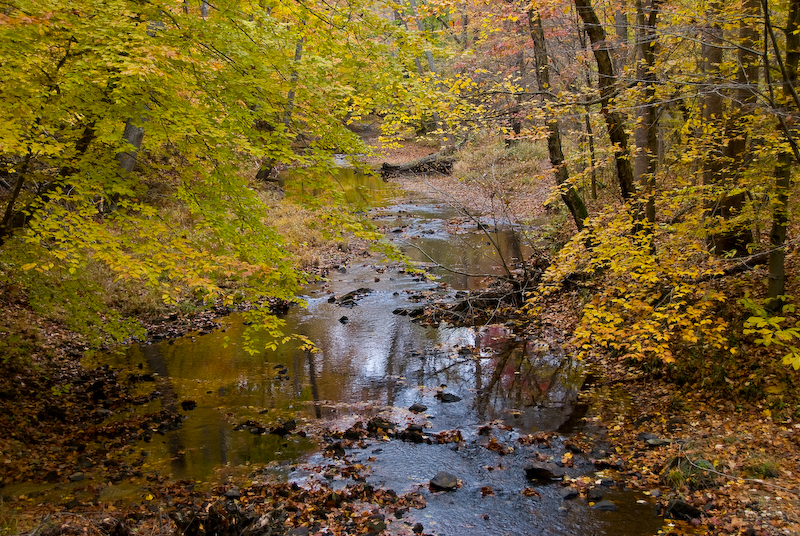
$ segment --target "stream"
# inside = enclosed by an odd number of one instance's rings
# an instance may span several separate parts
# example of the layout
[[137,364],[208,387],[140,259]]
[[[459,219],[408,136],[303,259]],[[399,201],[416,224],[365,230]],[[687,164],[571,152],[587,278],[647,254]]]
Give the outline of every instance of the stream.
[[[619,511],[598,511],[584,499],[563,500],[561,483],[531,482],[524,471],[531,460],[560,460],[567,451],[565,441],[579,433],[591,433],[583,417],[592,415],[594,403],[616,403],[613,398],[584,402],[578,398],[586,374],[560,351],[535,340],[523,340],[504,325],[490,323],[480,327],[420,326],[408,315],[394,313],[434,300],[450,300],[487,284],[483,277],[466,277],[463,273],[501,274],[503,269],[490,241],[498,243],[506,258],[519,260],[529,254],[518,230],[504,222],[467,219],[460,209],[421,198],[381,204],[369,215],[406,254],[436,278],[429,278],[372,255],[333,270],[326,281],[309,286],[305,292],[306,307],[295,306],[284,317],[287,331],[306,335],[319,348],[314,354],[291,343],[251,354],[244,348],[248,330],[240,314],[222,319],[220,329],[129,349],[93,360],[124,371],[120,381],[140,379],[133,389],[141,394],[160,389],[162,397],[129,410],[144,413],[173,408],[186,416],[181,426],[138,446],[149,464],[176,478],[212,481],[268,464],[269,470],[303,486],[325,478],[312,468],[341,462],[324,457],[310,437],[328,430],[343,430],[378,415],[404,428],[409,424],[422,425],[425,437],[458,429],[464,440],[440,445],[374,438],[347,452],[347,460],[369,467],[368,483],[401,492],[420,491],[427,500],[427,509],[409,511],[408,517],[423,524],[427,533],[447,535],[524,534],[654,535],[663,524],[647,496],[619,488],[614,474],[597,473],[589,459],[603,453],[576,453],[568,477],[590,475]],[[450,492],[432,492],[427,484],[439,470],[457,475],[461,488]],[[383,182],[375,178],[350,179],[361,181],[351,193],[358,198],[382,198]],[[299,428],[288,435],[271,434],[240,423],[259,422],[267,428],[294,419]],[[525,443],[525,436],[550,431],[548,441]],[[487,448],[492,439],[512,448],[503,453]],[[269,339],[249,340],[254,348],[263,348]],[[104,499],[124,491],[109,485]],[[428,407],[419,414],[408,410],[414,403]],[[525,496],[525,488],[535,490],[539,497]],[[333,480],[332,486],[346,486],[347,480]],[[436,269],[441,264],[461,273]]]

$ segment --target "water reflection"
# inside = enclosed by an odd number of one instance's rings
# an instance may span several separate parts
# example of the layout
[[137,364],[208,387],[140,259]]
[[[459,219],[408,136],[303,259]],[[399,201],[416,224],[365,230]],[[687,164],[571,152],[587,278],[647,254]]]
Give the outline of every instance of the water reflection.
[[[298,442],[287,444],[281,437],[233,431],[233,425],[251,418],[267,427],[296,415],[307,419],[336,418],[391,406],[405,408],[417,402],[428,406],[434,430],[454,428],[470,423],[503,418],[523,432],[558,428],[569,417],[580,379],[579,371],[568,361],[530,342],[519,340],[502,326],[486,326],[478,329],[449,327],[427,328],[413,323],[409,317],[392,314],[393,309],[411,305],[407,290],[436,285],[416,280],[399,267],[389,268],[367,265],[350,267],[347,273],[310,291],[307,308],[295,308],[285,318],[289,329],[304,334],[317,344],[319,351],[311,353],[290,344],[252,355],[243,349],[244,323],[236,315],[226,319],[224,331],[131,349],[112,363],[116,368],[156,373],[163,407],[187,414],[183,427],[166,435],[161,455],[169,457],[174,476],[206,478],[215,465],[296,457],[309,444]],[[373,290],[350,308],[341,307],[327,298],[359,288],[368,279]],[[463,398],[458,404],[441,403],[435,396],[443,390]],[[180,403],[189,399],[198,405],[192,411],[183,411]],[[339,322],[346,314],[348,323]]]
[[[133,374],[154,373],[157,382],[136,384],[144,391],[158,389],[163,396],[140,411],[159,411],[159,405],[187,415],[182,427],[140,446],[155,465],[160,459],[175,478],[210,479],[217,467],[278,460],[295,460],[313,450],[313,444],[299,435],[254,434],[234,427],[242,422],[256,422],[265,429],[291,418],[335,427],[389,408],[401,425],[413,416],[403,409],[420,402],[429,408],[423,416],[429,432],[458,428],[474,439],[481,424],[500,419],[522,434],[543,430],[567,430],[574,426],[577,395],[582,376],[580,368],[558,351],[529,340],[521,340],[503,325],[425,328],[392,311],[416,306],[422,292],[444,296],[457,290],[482,287],[482,279],[432,268],[443,264],[464,273],[501,274],[506,270],[494,251],[499,247],[509,265],[523,259],[529,253],[512,228],[486,221],[487,230],[464,220],[456,208],[421,202],[389,206],[374,217],[411,258],[442,274],[449,289],[406,272],[403,266],[386,264],[374,256],[333,274],[329,281],[307,288],[307,307],[291,309],[284,319],[288,330],[305,335],[317,345],[317,353],[289,344],[254,354],[244,351],[245,324],[236,314],[224,320],[223,330],[131,349],[120,355],[103,357],[104,362]],[[556,514],[561,502],[554,487],[541,487],[541,506],[518,493],[528,484],[520,467],[527,459],[520,448],[495,469],[497,455],[474,442],[456,451],[445,445],[416,445],[395,441],[382,444],[380,456],[371,451],[352,455],[375,470],[372,482],[399,490],[426,482],[440,469],[456,471],[466,484],[458,493],[458,508],[448,494],[429,498],[429,508],[422,513],[440,521],[430,529],[444,534],[501,532],[522,533],[534,526],[543,534],[615,533],[614,522],[629,523],[631,515],[591,514],[582,505],[569,515]],[[352,204],[376,197],[371,190],[383,188],[378,179],[351,189]],[[343,307],[331,298],[365,287],[353,307]],[[310,193],[319,185],[295,177],[286,186]],[[645,529],[627,528],[624,534],[647,534],[654,521],[632,514]],[[495,489],[496,496],[484,497],[480,490],[485,484]],[[452,404],[441,401],[441,392],[461,398]],[[254,347],[265,347],[271,340],[255,338]],[[196,409],[186,411],[180,402],[196,402]]]
[[[416,306],[420,291],[453,292],[405,271],[403,266],[383,264],[377,257],[349,267],[342,273],[337,272],[327,282],[308,288],[307,307],[293,309],[285,316],[287,331],[303,334],[316,344],[319,352],[310,352],[291,344],[254,354],[244,351],[245,324],[235,315],[225,320],[223,330],[131,349],[125,355],[106,358],[111,365],[131,371],[156,373],[162,408],[183,412],[187,417],[182,428],[168,433],[152,458],[168,458],[174,476],[206,479],[216,465],[295,458],[311,446],[306,441],[232,430],[234,425],[248,420],[261,423],[267,428],[289,418],[335,419],[394,406],[403,408],[417,402],[427,404],[436,429],[455,428],[467,423],[506,417],[525,430],[557,427],[568,417],[576,390],[578,372],[564,360],[518,340],[501,326],[489,326],[478,329],[449,327],[425,328],[391,311]],[[463,273],[498,274],[506,269],[495,252],[499,249],[509,265],[523,259],[527,252],[512,228],[465,218],[459,208],[427,202],[410,202],[388,206],[373,216],[412,259],[431,265],[448,266]],[[380,177],[357,175],[350,169],[337,176],[323,177],[296,172],[284,177],[288,195],[330,195],[332,183],[338,184],[336,191],[353,205],[384,203],[390,194]],[[452,289],[473,289],[485,284],[481,279],[439,270]],[[329,300],[360,288],[370,289],[350,308]],[[462,398],[459,404],[442,404],[435,396],[445,390]],[[255,338],[254,347],[266,347],[270,340]],[[197,408],[185,411],[180,403],[191,400]]]
[[440,276],[442,280],[456,289],[473,290],[485,287],[484,277],[488,276],[505,275],[527,259],[532,254],[532,248],[522,240],[519,229],[507,222],[488,218],[480,219],[465,217],[462,208],[448,205],[436,205],[422,202],[392,205],[373,219],[388,231],[393,240],[413,262],[429,267],[430,271]]

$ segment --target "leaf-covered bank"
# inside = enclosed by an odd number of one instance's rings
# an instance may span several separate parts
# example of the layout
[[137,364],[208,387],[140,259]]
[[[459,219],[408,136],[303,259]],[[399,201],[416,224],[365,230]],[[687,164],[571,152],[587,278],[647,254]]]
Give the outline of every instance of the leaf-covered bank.
[[[129,478],[148,478],[146,491],[138,492],[134,504],[106,502],[101,495],[103,486],[97,485],[95,501],[42,505],[37,491],[5,505],[10,532],[104,533],[131,530],[171,533],[182,523],[188,528],[193,520],[205,527],[262,520],[263,529],[282,534],[304,525],[310,528],[322,517],[339,531],[373,531],[383,523],[409,533],[415,526],[392,516],[415,498],[393,499],[380,490],[356,489],[334,497],[330,489],[304,490],[285,485],[250,482],[249,469],[220,476],[227,482],[222,488],[211,489],[186,483],[172,483],[150,472],[147,458],[118,458],[114,446],[146,437],[175,424],[174,415],[165,414],[98,428],[93,422],[105,419],[105,410],[133,402],[107,370],[86,371],[74,366],[77,355],[64,355],[64,376],[34,377],[27,367],[8,375],[2,402],[8,406],[9,424],[28,450],[3,449],[11,463],[4,466],[4,479],[79,480],[81,463],[107,481],[125,483]],[[795,465],[792,449],[798,439],[791,412],[793,391],[770,388],[780,379],[790,385],[789,371],[773,360],[773,378],[760,368],[754,352],[752,362],[740,369],[732,360],[724,386],[702,381],[704,374],[687,371],[681,379],[655,369],[645,374],[634,363],[611,359],[598,360],[598,370],[588,384],[599,393],[611,391],[594,424],[600,431],[594,440],[610,443],[609,456],[597,462],[619,486],[643,489],[665,509],[680,503],[690,519],[672,521],[675,535],[701,529],[720,534],[739,534],[751,530],[763,534],[791,533],[797,524]],[[555,347],[566,342],[591,289],[592,280],[575,280],[578,284],[548,296],[547,306],[535,317],[518,312],[513,316],[518,324],[527,324],[537,340]],[[431,176],[412,179],[440,194],[443,204],[458,196],[479,203],[492,201],[483,188],[470,189],[469,183]],[[597,484],[589,476],[566,481],[563,489],[574,488],[581,500],[591,500],[589,493]],[[540,182],[541,189],[519,203],[535,203],[547,195],[550,182]],[[559,236],[557,214],[539,231],[547,236]],[[369,469],[346,464],[340,467],[350,479]],[[500,452],[516,446],[496,440],[487,446]],[[575,443],[576,452],[591,452],[591,448]],[[76,383],[67,391],[64,380]],[[465,192],[459,195],[450,184]]]

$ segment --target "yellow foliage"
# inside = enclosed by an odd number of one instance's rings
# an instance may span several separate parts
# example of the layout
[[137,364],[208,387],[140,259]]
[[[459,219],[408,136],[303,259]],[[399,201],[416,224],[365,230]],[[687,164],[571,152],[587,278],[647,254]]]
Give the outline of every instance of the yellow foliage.
[[719,304],[724,303],[727,297],[703,277],[715,273],[714,263],[701,264],[700,259],[708,256],[699,240],[687,241],[685,235],[659,234],[657,247],[653,247],[654,235],[645,230],[637,230],[629,211],[621,211],[604,214],[587,222],[587,228],[562,249],[545,275],[543,286],[529,301],[529,307],[533,307],[548,294],[559,291],[564,278],[578,272],[591,274],[596,292],[584,307],[580,323],[574,332],[572,342],[580,358],[590,356],[597,350],[603,350],[620,359],[674,364],[681,349],[691,347],[706,352],[728,350],[729,322],[718,315]]

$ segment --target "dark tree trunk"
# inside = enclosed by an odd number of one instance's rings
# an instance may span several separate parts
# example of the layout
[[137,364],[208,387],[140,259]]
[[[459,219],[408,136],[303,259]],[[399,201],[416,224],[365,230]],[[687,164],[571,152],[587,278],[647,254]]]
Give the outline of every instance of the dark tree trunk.
[[122,152],[117,154],[117,159],[122,170],[125,174],[133,172],[136,165],[137,154],[142,145],[145,132],[144,127],[135,125],[129,118],[126,122],[123,134],[123,139],[129,143],[133,148],[133,150]]
[[616,51],[615,60],[615,68],[618,73],[623,69],[628,59],[628,55],[629,31],[630,27],[627,13],[623,10],[617,9],[614,13],[615,47]]
[[635,132],[635,138],[637,150],[634,162],[634,173],[645,195],[644,205],[641,209],[640,219],[647,221],[651,230],[655,220],[655,205],[654,201],[655,177],[658,155],[657,122],[657,105],[655,101],[655,89],[656,76],[654,71],[655,61],[655,48],[657,40],[656,28],[659,4],[657,0],[648,0],[644,3],[637,0],[637,43],[640,59],[637,63],[637,78],[642,86],[642,93],[639,105],[639,118]]
[[[592,197],[595,201],[598,197],[597,188],[596,157],[594,143],[594,135],[591,120],[591,104],[586,104],[584,118],[586,137],[589,150],[590,182]],[[578,27],[577,31],[580,44],[582,49],[587,49],[587,41],[585,28],[578,22]],[[588,88],[592,86],[591,74],[587,68],[585,76]]]
[[788,222],[788,193],[791,182],[791,169],[793,157],[790,153],[783,152],[779,155],[775,173],[775,192],[773,200],[773,220],[770,235],[770,245],[768,291],[768,305],[772,310],[779,311],[784,302],[783,297],[785,291],[785,245]]
[[17,181],[12,192],[10,197],[7,202],[2,221],[0,221],[0,248],[13,233],[14,227],[14,219],[15,213],[14,208],[23,187],[26,177],[31,158],[31,154],[28,154],[18,172]]
[[598,198],[596,170],[596,160],[594,142],[594,136],[591,123],[590,112],[587,105],[587,112],[584,114],[586,137],[588,143],[589,153],[590,177],[590,184],[592,195],[592,199],[596,200]]
[[[512,145],[517,143],[519,135],[521,134],[522,128],[522,119],[520,115],[522,110],[522,106],[521,97],[518,95],[513,95],[514,103],[511,107],[510,112],[510,121],[513,137],[506,139],[506,145]],[[523,49],[518,53],[516,61],[517,67],[515,75],[518,80],[523,80],[525,76],[525,53]]]
[[[26,174],[30,163],[30,157],[26,157],[25,163],[21,168],[17,183],[4,212],[3,219],[0,225],[0,247],[16,229],[24,227],[31,218],[49,199],[51,193],[56,191],[60,187],[64,187],[67,179],[77,171],[75,167],[68,165],[61,168],[56,178],[37,189],[35,199],[18,210],[15,206],[24,183]],[[85,154],[95,137],[94,122],[85,126],[80,138],[75,143],[75,153],[72,160],[76,161]]]
[[598,82],[602,107],[601,112],[604,116],[607,126],[610,140],[614,147],[618,181],[623,199],[627,201],[632,200],[636,192],[633,177],[633,173],[631,165],[628,136],[624,127],[624,118],[619,112],[610,110],[610,103],[612,95],[615,89],[616,77],[614,66],[609,49],[609,43],[605,32],[594,10],[590,0],[575,0],[576,9],[583,22],[590,40],[598,69]]
[[405,173],[435,173],[449,174],[452,170],[455,159],[451,156],[453,151],[446,148],[445,150],[403,164],[395,164],[383,163],[379,171],[384,176],[388,176]]
[[[779,311],[784,302],[785,284],[785,246],[788,222],[788,194],[791,184],[791,167],[795,158],[791,152],[785,151],[778,156],[779,160],[775,172],[775,193],[773,199],[773,219],[770,237],[768,304],[772,310]],[[797,93],[795,89],[798,78],[798,67],[800,63],[800,0],[791,0],[786,29],[786,60],[783,72],[784,106],[790,106],[793,102],[796,110]],[[768,12],[765,7],[764,15],[769,30]]]
[[[561,198],[570,211],[579,232],[584,226],[584,222],[588,216],[588,212],[584,203],[574,188],[568,184],[569,175],[564,158],[562,147],[559,120],[552,112],[547,120],[548,134],[548,148],[550,161],[553,167],[556,182],[561,192]],[[529,10],[528,14],[531,38],[533,39],[537,81],[541,92],[550,91],[549,68],[546,45],[540,14],[533,10]]]
[[[721,4],[713,3],[707,18],[712,22],[705,28],[704,51],[704,66],[708,78],[704,106],[703,119],[707,129],[706,138],[710,142],[703,172],[703,185],[723,190],[711,200],[708,211],[714,226],[714,219],[719,218],[724,230],[711,230],[708,236],[709,249],[719,255],[734,251],[736,256],[749,255],[748,245],[753,242],[753,236],[748,224],[728,223],[741,213],[746,197],[745,192],[729,195],[725,192],[737,186],[738,168],[745,158],[746,141],[746,127],[742,116],[746,115],[748,104],[754,104],[753,84],[758,84],[758,60],[753,49],[757,35],[751,21],[742,20],[739,35],[741,41],[737,56],[740,67],[738,75],[738,86],[734,94],[740,108],[725,125],[723,121],[723,97],[719,88],[720,66],[723,61],[724,34],[720,23],[715,21],[721,16]],[[758,11],[757,0],[747,0],[744,6],[748,16],[757,15]]]

